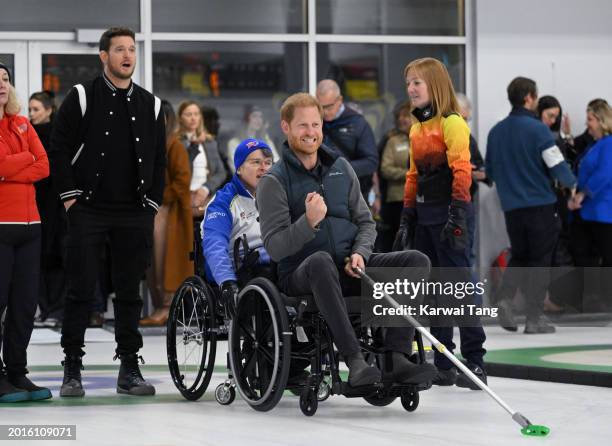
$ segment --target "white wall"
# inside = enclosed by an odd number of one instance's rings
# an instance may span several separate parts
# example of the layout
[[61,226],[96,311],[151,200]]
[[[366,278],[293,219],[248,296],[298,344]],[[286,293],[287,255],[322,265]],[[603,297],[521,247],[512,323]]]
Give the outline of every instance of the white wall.
[[[573,134],[580,134],[584,129],[586,103],[597,96],[612,101],[612,2],[608,0],[475,0],[476,66],[477,97],[475,103],[475,116],[478,126],[478,139],[484,156],[486,149],[486,137],[492,126],[508,114],[510,107],[506,97],[506,87],[513,78],[520,75],[534,79],[538,85],[539,94],[557,96],[565,112],[569,112]],[[481,187],[481,239],[480,243],[481,265],[489,265],[492,259],[507,243],[504,232],[503,218],[494,192]]]

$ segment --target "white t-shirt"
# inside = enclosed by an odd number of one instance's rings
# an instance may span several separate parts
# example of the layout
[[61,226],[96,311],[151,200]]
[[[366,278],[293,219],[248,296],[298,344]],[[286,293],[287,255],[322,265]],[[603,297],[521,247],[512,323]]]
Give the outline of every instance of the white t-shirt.
[[197,190],[201,188],[206,182],[208,173],[207,158],[202,144],[199,144],[198,149],[199,153],[195,158],[193,162],[192,169],[192,174],[190,188],[192,192]]

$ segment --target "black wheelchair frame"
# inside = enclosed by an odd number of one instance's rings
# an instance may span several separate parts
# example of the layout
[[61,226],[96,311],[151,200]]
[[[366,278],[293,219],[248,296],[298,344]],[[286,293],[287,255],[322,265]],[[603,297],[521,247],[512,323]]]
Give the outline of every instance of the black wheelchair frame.
[[[333,339],[324,320],[317,310],[312,296],[287,296],[281,293],[272,281],[264,277],[254,277],[242,287],[237,304],[235,317],[230,321],[218,297],[218,291],[203,280],[203,256],[196,236],[193,257],[196,274],[186,279],[177,291],[172,302],[167,327],[167,357],[172,380],[179,391],[187,400],[198,400],[206,391],[214,371],[217,339],[221,336],[228,335],[227,379],[215,389],[215,399],[222,405],[232,404],[237,392],[256,411],[269,411],[277,405],[286,390],[298,396],[300,408],[304,415],[311,416],[317,411],[318,404],[332,395],[363,398],[373,406],[386,406],[399,397],[404,408],[411,413],[419,406],[419,391],[431,388],[431,382],[419,385],[399,384],[384,380],[374,385],[353,388],[341,378],[339,353],[333,348]],[[360,297],[347,297],[346,301],[365,359],[383,370],[389,358],[377,341],[378,328],[360,327]],[[417,331],[415,335],[416,350],[410,359],[416,363],[426,362],[421,334]],[[304,379],[288,384],[291,364],[298,364]],[[185,363],[180,363],[178,354],[185,353]],[[309,366],[311,374],[304,374],[304,369]],[[186,363],[191,357],[192,363]]]

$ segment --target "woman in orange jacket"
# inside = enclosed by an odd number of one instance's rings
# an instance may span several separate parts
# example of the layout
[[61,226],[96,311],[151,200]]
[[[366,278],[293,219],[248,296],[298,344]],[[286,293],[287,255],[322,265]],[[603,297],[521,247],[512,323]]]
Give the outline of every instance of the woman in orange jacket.
[[9,68],[0,63],[0,316],[6,310],[4,333],[0,332],[0,348],[2,355],[0,362],[0,403],[51,398],[49,389],[36,386],[27,377],[27,349],[32,331],[38,298],[41,240],[40,217],[37,209],[34,182],[49,176],[49,165],[47,155],[36,133],[26,117],[18,115],[20,108],[11,80]]

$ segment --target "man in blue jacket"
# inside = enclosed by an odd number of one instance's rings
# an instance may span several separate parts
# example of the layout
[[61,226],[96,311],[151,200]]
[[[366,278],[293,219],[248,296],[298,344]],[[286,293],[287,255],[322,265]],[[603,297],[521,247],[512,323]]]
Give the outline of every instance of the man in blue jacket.
[[552,266],[552,255],[562,226],[555,208],[557,198],[552,186],[552,178],[556,179],[565,187],[575,189],[576,180],[557,145],[550,129],[538,119],[534,112],[537,107],[537,89],[534,80],[518,76],[507,87],[508,98],[513,108],[507,117],[492,128],[488,136],[485,167],[488,177],[496,183],[510,241],[512,255],[509,267],[529,267],[527,275],[517,276],[522,268],[510,269],[510,273],[505,276],[499,303],[500,321],[503,327],[511,331],[516,331],[517,327],[513,319],[509,300],[513,297],[511,292],[519,279],[528,303],[526,312],[527,319],[524,332],[528,334],[551,333],[555,331],[555,327],[540,320],[548,279],[545,268]]
[[323,109],[323,123],[324,145],[336,152],[340,156],[346,158],[357,175],[360,183],[360,189],[367,202],[369,192],[372,186],[372,178],[378,167],[379,161],[379,156],[375,139],[371,128],[363,116],[343,103],[343,99],[339,86],[333,79],[323,79],[317,86],[316,96]]
[[255,202],[256,188],[259,181],[268,171],[273,163],[272,152],[269,146],[263,141],[255,139],[245,139],[237,147],[234,157],[235,173],[230,182],[217,192],[208,205],[202,224],[202,246],[204,254],[207,279],[219,285],[223,301],[230,317],[235,314],[235,301],[239,288],[236,266],[230,254],[237,239],[241,239],[246,236],[249,249],[257,251],[258,255],[257,261],[260,266],[270,264],[270,258],[263,246],[259,222],[259,215]]

